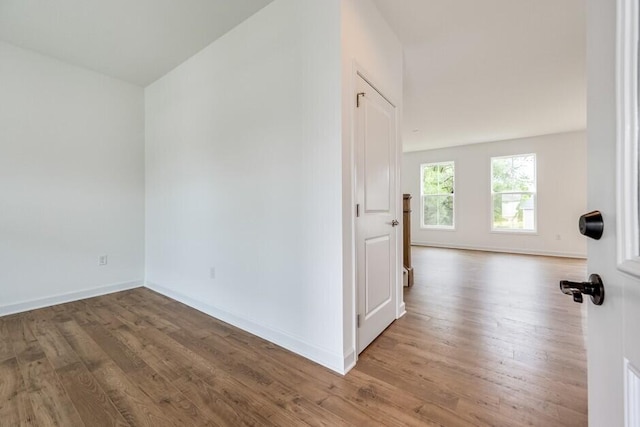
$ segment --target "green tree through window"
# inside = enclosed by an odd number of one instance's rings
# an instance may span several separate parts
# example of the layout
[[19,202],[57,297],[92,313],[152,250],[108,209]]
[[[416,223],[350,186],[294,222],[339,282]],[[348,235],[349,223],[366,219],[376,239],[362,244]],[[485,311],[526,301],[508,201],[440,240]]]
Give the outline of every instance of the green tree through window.
[[501,157],[495,157],[491,159],[491,172],[492,178],[491,182],[493,215],[492,226],[493,230],[536,231],[536,158],[535,154]]
[[454,228],[454,200],[455,168],[454,161],[426,164],[421,165],[422,227],[431,228]]

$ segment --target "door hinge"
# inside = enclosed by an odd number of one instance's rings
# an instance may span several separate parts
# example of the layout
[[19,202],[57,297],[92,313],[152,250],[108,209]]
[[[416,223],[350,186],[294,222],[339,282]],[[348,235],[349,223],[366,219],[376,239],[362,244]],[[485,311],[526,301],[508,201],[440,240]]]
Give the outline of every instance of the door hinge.
[[356,217],[359,217],[360,215],[360,204],[356,204]]
[[358,329],[359,328],[361,323],[360,322],[360,318],[361,318],[360,314],[358,314],[356,319],[357,325]]
[[365,96],[365,92],[359,92],[361,93],[357,93],[356,106],[358,109],[360,106],[360,98],[361,96]]

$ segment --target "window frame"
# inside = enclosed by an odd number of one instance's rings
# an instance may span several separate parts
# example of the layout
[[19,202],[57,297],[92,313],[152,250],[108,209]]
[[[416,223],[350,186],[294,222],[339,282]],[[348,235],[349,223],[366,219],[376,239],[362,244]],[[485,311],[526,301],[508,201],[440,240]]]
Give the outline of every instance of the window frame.
[[[456,190],[456,169],[455,160],[450,161],[441,161],[426,163],[422,163],[420,166],[420,228],[422,229],[444,231],[456,231],[456,196],[455,198]],[[427,167],[431,167],[439,165],[444,165],[450,163],[453,167],[453,193],[448,193],[425,195],[424,192],[424,169]],[[425,225],[424,211],[425,203],[425,198],[430,196],[440,197],[445,196],[452,197],[452,225]]]
[[[536,153],[521,153],[523,154],[518,154],[495,156],[491,156],[489,160],[490,164],[489,179],[490,200],[489,207],[489,215],[490,229],[491,233],[505,234],[513,234],[534,235],[538,235],[538,202],[537,167],[538,165]],[[493,163],[494,159],[501,159],[521,157],[528,157],[533,155],[534,161],[533,181],[534,187],[534,191],[514,191],[494,192],[493,187]],[[531,194],[534,202],[534,207],[533,211],[534,215],[533,222],[533,229],[520,229],[498,228],[494,226],[494,198],[496,194]]]

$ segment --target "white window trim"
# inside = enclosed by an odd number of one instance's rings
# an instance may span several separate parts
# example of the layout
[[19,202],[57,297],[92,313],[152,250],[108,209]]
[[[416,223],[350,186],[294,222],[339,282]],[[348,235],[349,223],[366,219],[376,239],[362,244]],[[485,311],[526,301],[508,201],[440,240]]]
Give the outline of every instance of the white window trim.
[[[420,228],[427,230],[450,231],[456,231],[456,219],[457,215],[456,202],[456,170],[455,161],[441,161],[437,162],[425,163],[420,165]],[[441,225],[424,225],[424,184],[423,171],[425,167],[433,166],[443,164],[449,164],[449,163],[453,164],[453,184],[454,192],[450,195],[453,199],[453,223],[451,226]],[[442,194],[442,196],[448,196],[448,194]],[[434,197],[439,195],[430,195]]]
[[[518,154],[498,156],[494,156],[490,157],[490,174],[489,178],[490,188],[489,218],[490,224],[490,233],[505,234],[534,235],[538,235],[538,204],[537,181],[537,157],[536,153],[524,153],[522,154]],[[526,157],[529,156],[533,156],[535,164],[534,173],[534,181],[535,191],[531,192],[532,191],[503,192],[497,193],[493,191],[493,160],[498,159],[518,157]],[[528,229],[512,229],[498,228],[494,227],[493,212],[493,200],[495,194],[533,194],[534,202],[534,228],[530,230]]]

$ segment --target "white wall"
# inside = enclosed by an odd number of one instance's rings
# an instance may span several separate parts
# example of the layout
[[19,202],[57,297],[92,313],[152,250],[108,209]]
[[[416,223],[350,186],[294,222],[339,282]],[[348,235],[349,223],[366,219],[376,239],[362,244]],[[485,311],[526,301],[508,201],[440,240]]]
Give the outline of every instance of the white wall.
[[[575,257],[586,257],[586,238],[579,234],[577,224],[578,217],[586,211],[586,132],[572,132],[513,140],[470,145],[433,150],[405,153],[403,169],[403,192],[412,194],[412,243],[424,245]],[[537,153],[537,234],[491,232],[490,157],[527,153]],[[420,165],[425,163],[455,160],[455,232],[420,228]]]
[[[52,304],[142,284],[144,277],[144,105],[142,88],[126,83],[0,42],[0,315]],[[108,265],[98,267],[98,257],[108,254]]]
[[[353,244],[355,205],[353,164],[354,166],[353,125],[353,116],[355,109],[356,73],[360,72],[395,105],[398,111],[398,124],[402,123],[403,75],[403,52],[401,43],[374,5],[370,0],[341,0],[342,70],[343,87],[342,92],[343,184],[344,276],[343,314],[344,318],[344,362],[345,370],[350,369],[355,362],[356,337],[354,324],[356,315],[355,302],[355,250]],[[401,186],[400,182],[401,148],[400,126],[398,126],[398,158],[397,191],[400,196]],[[401,282],[398,288],[398,300],[397,316],[404,314],[404,306]],[[401,221],[401,199],[399,195],[397,207]],[[401,237],[398,241],[398,253],[401,257]]]
[[307,357],[337,371],[343,372],[342,305],[342,241],[340,1],[276,0],[146,89],[146,254],[147,282],[150,287]]

